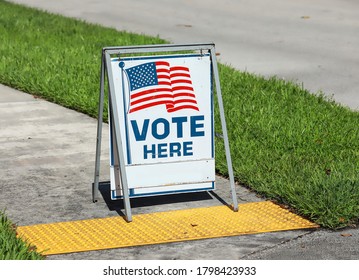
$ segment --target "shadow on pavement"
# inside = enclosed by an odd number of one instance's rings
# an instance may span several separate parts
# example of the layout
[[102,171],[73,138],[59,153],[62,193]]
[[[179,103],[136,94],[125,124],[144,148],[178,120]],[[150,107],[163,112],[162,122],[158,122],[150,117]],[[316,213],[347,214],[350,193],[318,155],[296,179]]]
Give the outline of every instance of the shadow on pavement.
[[[169,195],[153,196],[143,197],[131,198],[131,208],[136,208],[160,205],[179,203],[198,201],[211,200],[216,199],[221,203],[228,206],[228,204],[219,196],[213,192],[194,192],[190,193],[174,194]],[[123,210],[124,208],[124,204],[122,200],[112,200],[110,194],[110,182],[99,182],[99,190],[107,206],[110,211],[116,211],[120,216],[124,216]]]

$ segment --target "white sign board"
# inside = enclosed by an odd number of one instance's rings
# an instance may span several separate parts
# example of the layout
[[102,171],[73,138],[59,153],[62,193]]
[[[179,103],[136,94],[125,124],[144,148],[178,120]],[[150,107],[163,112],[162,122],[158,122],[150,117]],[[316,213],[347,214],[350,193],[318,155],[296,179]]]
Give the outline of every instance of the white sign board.
[[[118,116],[112,115],[109,119],[118,117],[125,161],[125,167],[130,197],[144,196],[195,191],[213,190],[215,179],[214,146],[213,101],[211,62],[209,54],[188,54],[180,55],[112,58],[111,63],[114,91],[117,103],[112,105],[118,107]],[[111,198],[116,199],[122,198],[122,190],[118,165],[115,161],[116,145],[114,138],[114,132],[110,130]]]

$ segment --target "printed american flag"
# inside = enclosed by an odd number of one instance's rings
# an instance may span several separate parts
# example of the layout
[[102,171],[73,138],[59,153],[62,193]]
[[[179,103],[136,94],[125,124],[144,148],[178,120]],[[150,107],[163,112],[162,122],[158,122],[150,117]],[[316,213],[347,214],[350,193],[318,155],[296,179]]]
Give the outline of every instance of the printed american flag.
[[190,109],[199,111],[197,104],[196,98],[192,84],[190,73],[188,67],[178,66],[171,66],[167,61],[158,61],[138,65],[125,70],[129,79],[130,99],[129,113],[131,113],[155,106],[161,105],[166,106],[167,112],[173,112],[184,109]]

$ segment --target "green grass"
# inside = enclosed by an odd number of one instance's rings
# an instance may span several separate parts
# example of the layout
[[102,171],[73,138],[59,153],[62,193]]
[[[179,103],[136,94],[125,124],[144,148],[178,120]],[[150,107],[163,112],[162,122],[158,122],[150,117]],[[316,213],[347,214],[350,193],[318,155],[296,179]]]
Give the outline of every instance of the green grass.
[[[319,95],[313,95],[294,84],[273,78],[268,80],[222,66],[220,67],[222,87],[229,131],[234,172],[237,179],[267,197],[286,204],[296,209],[299,213],[308,217],[325,227],[336,228],[345,226],[358,220],[359,212],[359,113],[351,111],[336,104]],[[218,150],[216,158],[218,171],[222,173],[227,172],[224,162],[223,147],[222,143],[218,141],[217,146]]]
[[[294,84],[274,78],[268,79],[237,71],[228,66],[220,65],[220,74],[235,175],[236,179],[266,197],[288,205],[299,213],[328,228],[340,228],[359,221],[359,113],[340,106],[320,95],[314,95]],[[0,1],[0,82],[25,91],[87,114],[96,118],[98,101],[100,57],[102,46],[154,44],[166,43],[162,39],[127,33],[87,23]],[[217,141],[216,150],[216,168],[222,174],[227,175],[222,141]]]
[[41,254],[37,253],[34,247],[26,243],[21,239],[17,238],[16,234],[15,227],[7,217],[3,211],[0,211],[0,260],[40,260],[44,258]]
[[99,85],[100,57],[103,46],[116,46],[138,44],[160,44],[166,41],[156,38],[121,32],[108,28],[104,28],[98,25],[91,25],[77,20],[69,19],[40,11],[5,2],[0,0],[0,82],[32,94],[37,95],[62,105],[88,114],[93,117],[97,116],[97,108]]

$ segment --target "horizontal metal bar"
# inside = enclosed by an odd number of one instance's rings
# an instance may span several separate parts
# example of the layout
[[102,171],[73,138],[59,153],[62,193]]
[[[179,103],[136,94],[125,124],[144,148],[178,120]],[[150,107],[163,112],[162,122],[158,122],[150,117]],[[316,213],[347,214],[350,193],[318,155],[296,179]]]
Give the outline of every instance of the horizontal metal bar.
[[208,43],[206,44],[173,44],[151,45],[129,46],[107,47],[103,48],[103,51],[111,55],[116,54],[120,54],[120,53],[124,54],[129,53],[138,53],[155,52],[178,51],[203,50],[205,49],[210,50],[214,47],[214,43]]

